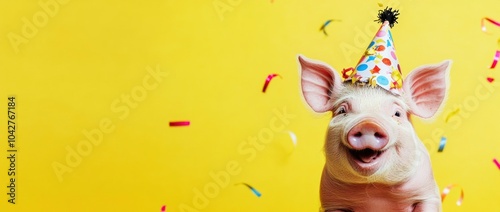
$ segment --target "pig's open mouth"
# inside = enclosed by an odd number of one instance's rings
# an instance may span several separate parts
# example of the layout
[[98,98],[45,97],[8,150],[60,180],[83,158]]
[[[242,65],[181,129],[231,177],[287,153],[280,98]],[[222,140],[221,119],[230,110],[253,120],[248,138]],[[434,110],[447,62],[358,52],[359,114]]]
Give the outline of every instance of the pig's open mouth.
[[384,151],[378,151],[367,148],[366,149],[360,150],[356,150],[350,149],[349,151],[353,158],[363,163],[370,163],[375,161],[383,152]]

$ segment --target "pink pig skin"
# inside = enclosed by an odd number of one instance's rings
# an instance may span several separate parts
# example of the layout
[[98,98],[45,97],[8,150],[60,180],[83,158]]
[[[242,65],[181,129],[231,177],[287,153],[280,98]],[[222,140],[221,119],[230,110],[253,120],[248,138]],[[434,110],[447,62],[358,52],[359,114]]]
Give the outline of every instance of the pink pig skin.
[[333,111],[333,117],[329,124],[324,148],[326,160],[321,179],[320,191],[321,211],[350,212],[432,212],[441,211],[441,203],[438,187],[434,179],[428,152],[417,136],[410,120],[411,114],[424,118],[429,118],[435,115],[444,101],[449,85],[449,71],[452,61],[447,61],[434,65],[421,66],[410,73],[403,82],[403,96],[397,96],[379,87],[354,85],[350,82],[342,82],[338,73],[328,65],[299,56],[299,62],[301,66],[301,81],[303,95],[308,105],[317,113]]

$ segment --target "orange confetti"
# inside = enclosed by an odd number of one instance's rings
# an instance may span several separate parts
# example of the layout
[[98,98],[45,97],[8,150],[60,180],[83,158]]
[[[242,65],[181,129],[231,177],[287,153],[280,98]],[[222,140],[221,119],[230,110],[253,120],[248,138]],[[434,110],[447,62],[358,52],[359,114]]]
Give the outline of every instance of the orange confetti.
[[[441,192],[441,197],[443,203],[445,198],[448,194],[449,194],[452,188],[458,186],[457,184],[452,184],[444,188],[442,194]],[[464,198],[464,193],[462,187],[461,189],[461,193],[459,198],[456,203],[459,207],[462,203]]]

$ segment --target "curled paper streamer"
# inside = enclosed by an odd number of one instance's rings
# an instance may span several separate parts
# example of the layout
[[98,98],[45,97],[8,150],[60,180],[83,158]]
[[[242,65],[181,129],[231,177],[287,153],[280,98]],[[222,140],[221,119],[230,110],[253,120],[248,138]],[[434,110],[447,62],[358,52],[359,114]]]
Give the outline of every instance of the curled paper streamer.
[[331,18],[330,20],[328,20],[320,27],[320,31],[324,31],[322,32],[327,36],[328,35],[325,29],[325,28],[329,23],[333,21]]
[[499,170],[500,168],[500,164],[496,159],[495,157],[493,160],[493,161],[497,167]]
[[[241,184],[242,184],[248,187],[257,197],[261,197],[261,193],[258,191],[253,187],[248,184],[244,183],[238,183]],[[238,185],[238,184],[234,184],[237,185]]]
[[491,69],[495,68],[498,62],[500,55],[500,51],[498,50],[497,49],[491,66],[490,65],[490,69]]
[[161,212],[165,212],[166,210],[166,206],[164,204],[161,209]]
[[268,77],[267,77],[265,82],[264,85],[262,92],[265,93],[270,82],[274,77],[278,76],[282,77],[280,75],[276,74],[269,74]]
[[448,123],[449,119],[453,116],[459,113],[460,112],[460,108],[457,108],[457,109],[453,111],[446,116],[445,123]]
[[327,25],[328,25],[333,21],[339,21],[341,20],[334,19],[330,19],[328,20],[321,26],[319,30],[322,31],[323,31],[323,32],[326,36],[328,35],[325,29]]
[[485,17],[481,19],[481,27],[482,31],[487,32],[486,29],[485,22],[484,22],[485,20],[499,27],[500,27],[500,23],[487,17]]
[[443,136],[441,139],[440,144],[438,150],[438,152],[442,152],[446,144],[447,140],[447,138]]
[[494,78],[488,77],[487,76],[487,81],[491,83],[494,81]]
[[[452,188],[458,186],[457,184],[452,184],[444,188],[441,194],[441,199],[443,203],[445,198],[448,195],[451,189]],[[459,198],[456,203],[459,207],[462,203],[464,198],[464,193],[462,187],[461,189],[461,193]]]
[[174,121],[176,122],[171,122],[170,121],[169,126],[173,127],[182,126],[188,126],[190,125],[190,121]]

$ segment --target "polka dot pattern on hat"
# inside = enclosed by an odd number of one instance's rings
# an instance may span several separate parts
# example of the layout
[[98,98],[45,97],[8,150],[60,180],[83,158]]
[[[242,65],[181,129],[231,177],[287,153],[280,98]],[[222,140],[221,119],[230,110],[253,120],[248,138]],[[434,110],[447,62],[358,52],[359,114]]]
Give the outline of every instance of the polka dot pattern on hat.
[[388,22],[384,22],[369,45],[367,49],[354,69],[344,80],[351,80],[352,83],[356,83],[367,84],[373,86],[378,86],[391,92],[397,95],[401,95],[402,81],[401,72],[395,52],[394,43]]

